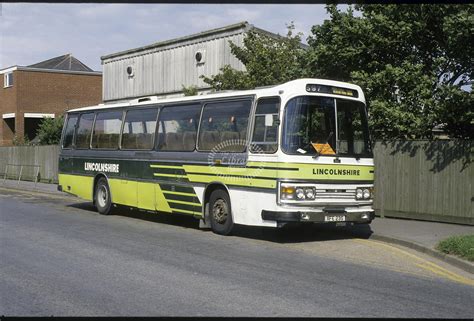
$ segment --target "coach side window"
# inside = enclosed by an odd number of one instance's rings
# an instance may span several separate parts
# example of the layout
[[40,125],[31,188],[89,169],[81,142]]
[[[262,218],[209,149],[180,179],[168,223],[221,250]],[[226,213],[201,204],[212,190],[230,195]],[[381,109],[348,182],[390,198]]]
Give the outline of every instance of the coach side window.
[[252,100],[240,100],[242,101],[219,102],[206,104],[204,108],[198,142],[198,150],[203,151],[230,152],[243,152],[246,147],[248,121],[250,110],[252,104]]
[[74,131],[76,127],[78,116],[76,115],[70,115],[70,113],[67,117],[67,121],[66,126],[64,133],[64,136],[62,146],[64,148],[72,148],[73,142]]
[[279,97],[273,97],[271,98],[262,98],[258,100],[255,114],[255,118],[251,150],[254,153],[274,153],[278,148],[277,138],[278,136],[278,118],[280,103]]
[[159,132],[157,149],[163,151],[194,151],[196,143],[196,137],[201,110],[201,105],[181,105],[179,106],[171,106],[163,107],[159,115]]
[[92,141],[92,148],[105,149],[118,149],[118,145],[123,114],[121,110],[116,111],[98,112],[96,118],[93,132]]
[[79,122],[76,134],[75,143],[76,148],[83,148],[88,149],[90,145],[91,134],[92,132],[92,127],[94,119],[94,113],[92,112],[90,113],[85,113],[80,115]]
[[153,146],[156,127],[156,121],[158,108],[153,108],[130,110],[126,113],[122,135],[121,148],[124,149],[146,149],[151,150]]

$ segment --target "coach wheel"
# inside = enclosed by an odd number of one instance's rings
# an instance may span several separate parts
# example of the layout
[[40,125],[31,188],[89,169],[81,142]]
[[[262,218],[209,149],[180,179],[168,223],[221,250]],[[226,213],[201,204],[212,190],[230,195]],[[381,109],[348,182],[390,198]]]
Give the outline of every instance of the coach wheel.
[[100,214],[107,215],[111,213],[112,206],[110,189],[108,185],[107,180],[103,177],[98,180],[98,181],[96,185],[95,194],[95,203],[97,210]]
[[218,189],[212,192],[210,196],[209,212],[211,227],[214,233],[222,235],[228,235],[232,232],[234,225],[232,217],[231,206],[229,196],[224,190]]

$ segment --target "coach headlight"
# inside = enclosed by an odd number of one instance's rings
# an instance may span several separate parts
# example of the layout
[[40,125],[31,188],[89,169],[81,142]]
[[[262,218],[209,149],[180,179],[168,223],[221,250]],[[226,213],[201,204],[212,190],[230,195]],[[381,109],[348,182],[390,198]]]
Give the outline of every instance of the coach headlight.
[[365,199],[369,199],[371,198],[371,194],[369,189],[364,189],[363,192],[363,198]]
[[373,188],[361,187],[362,188],[357,188],[356,191],[355,196],[356,200],[368,200],[373,198]]
[[281,183],[280,188],[280,199],[282,202],[289,201],[295,202],[296,201],[303,201],[301,202],[314,201],[316,198],[316,187],[308,184],[301,184]]
[[304,190],[303,188],[297,188],[295,194],[296,192],[296,198],[299,200],[303,200],[305,199],[305,195]]
[[316,195],[315,190],[314,188],[307,188],[306,187],[305,192],[306,199],[310,200],[314,200]]
[[294,200],[295,198],[295,188],[291,186],[281,186],[281,199],[284,200]]

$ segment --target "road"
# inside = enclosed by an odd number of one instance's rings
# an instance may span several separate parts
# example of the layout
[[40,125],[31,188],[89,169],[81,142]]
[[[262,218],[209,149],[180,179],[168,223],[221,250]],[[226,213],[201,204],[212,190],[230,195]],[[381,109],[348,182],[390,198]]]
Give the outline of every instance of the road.
[[349,230],[318,228],[276,230],[255,228],[240,228],[235,236],[223,237],[206,230],[200,230],[196,220],[120,209],[117,215],[106,216],[98,215],[90,204],[76,198],[0,188],[0,315],[57,316],[198,316],[375,317],[473,318],[474,313],[474,281],[471,275],[412,251],[364,238],[356,238]]

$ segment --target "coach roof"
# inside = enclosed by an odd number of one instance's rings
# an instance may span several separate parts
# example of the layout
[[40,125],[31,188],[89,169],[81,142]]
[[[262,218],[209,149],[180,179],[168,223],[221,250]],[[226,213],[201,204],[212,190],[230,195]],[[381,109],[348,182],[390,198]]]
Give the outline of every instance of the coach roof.
[[69,110],[68,112],[72,112],[99,109],[124,107],[133,105],[136,106],[144,106],[152,104],[159,104],[176,103],[189,101],[204,100],[218,98],[236,97],[253,95],[274,96],[282,94],[281,90],[285,91],[292,88],[305,88],[306,84],[316,84],[341,87],[344,88],[356,90],[359,92],[359,99],[365,102],[365,98],[361,88],[356,85],[348,83],[324,79],[308,78],[303,78],[294,80],[278,85],[248,90],[227,91],[203,95],[187,96],[182,97],[157,99],[156,96],[149,96],[131,100],[127,102],[114,103],[110,104],[102,104]]

